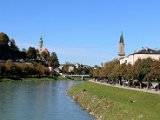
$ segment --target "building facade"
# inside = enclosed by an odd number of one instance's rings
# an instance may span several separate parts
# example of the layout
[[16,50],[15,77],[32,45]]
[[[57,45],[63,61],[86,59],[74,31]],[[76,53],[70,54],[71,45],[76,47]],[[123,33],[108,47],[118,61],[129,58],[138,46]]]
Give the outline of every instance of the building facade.
[[158,50],[156,50],[148,48],[145,48],[141,50],[132,54],[128,55],[128,56],[121,59],[120,60],[120,64],[124,64],[123,63],[134,65],[135,62],[139,59],[145,59],[150,58],[154,60],[160,60],[160,51]]

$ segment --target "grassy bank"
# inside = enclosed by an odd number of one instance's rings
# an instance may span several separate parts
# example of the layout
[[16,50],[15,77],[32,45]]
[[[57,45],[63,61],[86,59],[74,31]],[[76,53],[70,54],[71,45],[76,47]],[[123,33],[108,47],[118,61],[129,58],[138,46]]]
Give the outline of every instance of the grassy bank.
[[104,120],[159,120],[160,118],[159,112],[160,110],[160,95],[156,95],[154,94],[136,91],[128,90],[101,85],[93,83],[88,82],[84,82],[84,83],[73,86],[70,90],[69,93],[73,98],[76,101],[84,108],[99,119]]

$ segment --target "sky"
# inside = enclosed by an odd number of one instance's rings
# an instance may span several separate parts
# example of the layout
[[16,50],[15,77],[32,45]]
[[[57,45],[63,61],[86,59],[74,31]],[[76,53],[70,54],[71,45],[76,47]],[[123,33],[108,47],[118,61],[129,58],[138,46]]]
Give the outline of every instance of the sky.
[[94,66],[95,65],[100,65],[105,62],[110,61],[118,57],[118,48],[119,40],[121,32],[123,32],[124,39],[125,45],[125,51],[126,55],[130,54],[141,49],[143,47],[147,47],[155,49],[160,49],[160,0],[0,0],[0,32],[6,33],[10,38],[14,38],[16,43],[20,50],[24,48],[28,49],[30,46],[38,48],[40,37],[42,35],[44,44],[44,48],[48,48],[49,52],[56,52],[60,63],[70,62],[77,63]]

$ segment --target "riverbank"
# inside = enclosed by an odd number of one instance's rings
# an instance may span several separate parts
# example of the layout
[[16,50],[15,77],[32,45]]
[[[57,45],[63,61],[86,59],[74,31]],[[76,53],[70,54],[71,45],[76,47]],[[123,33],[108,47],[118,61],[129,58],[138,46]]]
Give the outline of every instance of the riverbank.
[[74,86],[69,90],[68,94],[81,106],[87,111],[91,114],[92,114],[99,120],[149,120],[156,120],[160,119],[159,113],[160,103],[160,96],[155,94],[148,93],[119,88],[103,85],[98,84],[89,82],[84,82],[83,84],[79,84]]
[[0,79],[0,82],[21,82],[34,81],[42,81],[55,80],[55,78],[44,77],[42,78],[16,78],[14,79],[10,78],[6,78]]
[[[62,76],[58,76],[56,77],[48,77],[34,78],[16,78],[12,79],[10,78],[6,78],[0,79],[0,82],[15,82],[28,81],[42,81],[55,80],[78,80],[82,79],[78,77],[70,78],[66,78]],[[85,78],[85,80],[89,80],[91,78]]]

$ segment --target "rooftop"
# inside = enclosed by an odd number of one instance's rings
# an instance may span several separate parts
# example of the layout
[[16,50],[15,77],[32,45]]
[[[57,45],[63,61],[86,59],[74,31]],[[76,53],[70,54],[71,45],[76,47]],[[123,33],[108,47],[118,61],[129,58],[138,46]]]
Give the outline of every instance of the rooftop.
[[160,50],[156,50],[148,48],[143,48],[143,49],[137,52],[133,53],[134,54],[160,54]]

